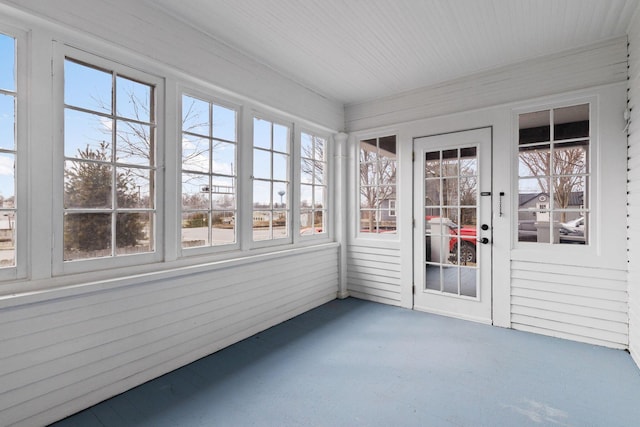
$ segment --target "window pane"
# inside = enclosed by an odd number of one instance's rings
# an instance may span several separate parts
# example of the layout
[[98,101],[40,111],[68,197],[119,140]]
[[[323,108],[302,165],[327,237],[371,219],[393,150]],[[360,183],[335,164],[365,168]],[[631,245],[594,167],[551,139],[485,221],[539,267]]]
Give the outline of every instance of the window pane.
[[236,111],[213,104],[213,137],[230,141],[236,141]]
[[273,127],[273,150],[284,153],[289,153],[289,128],[285,126],[274,124]]
[[460,168],[460,175],[462,176],[477,175],[477,158],[476,147],[470,147],[461,149]]
[[309,185],[301,185],[300,190],[300,207],[309,209],[313,207],[313,186]]
[[[518,182],[519,184],[519,194],[522,196],[526,195],[530,196],[530,199],[533,200],[540,194],[545,194],[548,198],[549,192],[549,179],[545,177],[540,177],[536,178],[520,178]],[[520,200],[520,204],[521,206],[524,200]]]
[[4,149],[15,150],[15,126],[16,122],[15,115],[15,97],[11,95],[0,94],[0,148]]
[[130,119],[149,123],[151,115],[151,86],[119,76],[116,79],[116,115]]
[[273,179],[280,181],[288,181],[288,164],[289,156],[283,154],[273,153]]
[[271,211],[253,211],[253,240],[255,241],[268,240],[272,239],[271,228]]
[[209,161],[210,157],[209,146],[209,138],[201,138],[194,136],[184,134],[182,141],[182,169],[188,171],[209,172]]
[[153,251],[153,247],[150,238],[151,232],[153,225],[153,213],[121,213],[117,214],[116,229],[116,254],[120,255],[141,253]]
[[112,207],[112,175],[113,171],[112,166],[102,163],[79,161],[65,161],[64,204],[65,208],[79,208],[83,209],[94,208],[100,208],[107,209]]
[[278,209],[285,209],[288,205],[288,186],[286,183],[274,182],[273,185],[273,204],[274,208]]
[[235,218],[234,211],[225,211],[221,212],[214,212],[212,216],[212,234],[213,244],[216,245],[230,244],[235,243],[236,239],[235,228]]
[[182,229],[181,233],[182,247],[184,248],[205,246],[210,244],[209,237],[209,224],[208,211],[201,211],[197,212],[183,212],[182,217]]
[[550,175],[551,173],[550,155],[551,147],[550,145],[538,145],[540,146],[528,147],[520,147],[519,152],[519,165],[518,174],[522,177],[530,177],[542,175]]
[[323,209],[325,206],[325,188],[323,187],[315,187],[314,196],[314,208],[319,209]]
[[212,209],[235,209],[235,182],[234,178],[230,178],[214,177],[211,196],[212,200]]
[[322,233],[326,233],[326,229],[324,221],[325,215],[325,211],[324,210],[314,211],[314,232],[315,234]]
[[559,243],[568,244],[579,244],[583,245],[589,243],[588,234],[588,224],[589,214],[584,211],[571,211],[569,212],[557,212],[555,218],[557,223],[559,223],[558,237]]
[[557,177],[552,180],[555,205],[555,209],[581,209],[585,207],[587,203],[586,192],[586,177],[582,176],[564,176],[562,177]]
[[15,208],[15,164],[16,158],[15,154],[3,153],[0,156],[0,208]]
[[549,109],[544,111],[541,111],[523,114],[519,115],[519,144],[524,144],[549,141],[550,139],[550,113]]
[[276,239],[285,238],[289,236],[288,229],[288,212],[281,210],[275,210],[273,213],[273,238]]
[[303,132],[301,135],[301,158],[312,159],[314,158],[314,149],[312,136]]
[[82,65],[70,60],[65,60],[65,83],[64,90],[65,104],[90,110],[106,113],[112,113],[112,74],[95,68]]
[[64,135],[65,140],[64,147],[66,157],[111,161],[112,153],[111,149],[112,143],[113,120],[102,116],[82,112],[65,108]]
[[235,168],[236,162],[235,157],[236,145],[234,144],[214,141],[213,148],[213,159],[212,172],[214,173],[226,175],[235,175]]
[[153,200],[150,186],[151,178],[150,180],[151,171],[146,169],[128,168],[117,168],[117,198],[118,208],[153,208]]
[[477,183],[477,177],[464,177],[459,180],[460,187],[459,189],[460,205],[465,206],[475,206],[477,203],[477,196],[478,192]]
[[568,139],[588,137],[590,132],[589,127],[589,103],[575,106],[554,109],[554,140],[563,140]]
[[254,157],[253,172],[254,178],[271,179],[272,175],[271,166],[271,153],[272,152],[258,149],[254,149]]
[[12,267],[16,265],[15,262],[16,255],[15,251],[16,247],[16,235],[15,231],[16,227],[16,212],[13,210],[0,210],[0,268]]
[[425,183],[426,188],[425,189],[426,198],[425,201],[425,206],[437,206],[441,204],[440,201],[441,187],[440,189],[441,180],[436,178],[437,179],[427,179]]
[[131,164],[151,166],[154,152],[152,144],[153,140],[152,129],[150,126],[132,122],[121,120],[116,123],[117,130],[116,147],[116,161]]
[[205,175],[191,174],[186,174],[182,173],[182,210],[209,209],[210,207],[209,196],[210,192],[209,183],[209,177]]
[[267,181],[254,180],[253,191],[253,206],[257,208],[271,208],[271,183]]
[[65,214],[64,219],[64,260],[67,261],[81,259],[101,257],[112,255],[111,250],[111,215],[103,213],[82,213],[80,214]]
[[16,91],[15,80],[15,39],[4,34],[0,34],[0,89],[11,91]]
[[441,173],[440,151],[434,152],[427,152],[425,155],[425,177],[431,178],[440,177]]
[[587,154],[589,144],[588,141],[581,141],[577,142],[564,144],[556,144],[555,146],[553,158],[555,175],[563,175],[584,174],[588,173]]
[[266,149],[271,149],[271,123],[265,120],[254,118],[253,141],[254,147],[258,147]]
[[454,177],[458,175],[458,150],[444,150],[442,153],[442,176]]
[[445,178],[442,180],[443,184],[443,206],[455,206],[459,205],[459,200],[458,196],[459,194],[458,189],[459,180],[456,178]]
[[373,139],[371,140],[365,140],[360,142],[360,164],[377,161],[378,157],[377,139]]
[[211,136],[210,133],[209,110],[209,103],[183,94],[182,101],[182,131],[196,134],[207,137]]

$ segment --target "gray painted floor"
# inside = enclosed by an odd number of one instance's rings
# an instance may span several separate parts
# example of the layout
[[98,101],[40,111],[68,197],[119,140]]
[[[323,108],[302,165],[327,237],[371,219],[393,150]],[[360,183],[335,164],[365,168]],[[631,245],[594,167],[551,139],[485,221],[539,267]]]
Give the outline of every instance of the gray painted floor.
[[640,426],[640,372],[626,352],[473,323],[352,299],[330,303],[57,423],[56,427],[83,426],[525,426]]

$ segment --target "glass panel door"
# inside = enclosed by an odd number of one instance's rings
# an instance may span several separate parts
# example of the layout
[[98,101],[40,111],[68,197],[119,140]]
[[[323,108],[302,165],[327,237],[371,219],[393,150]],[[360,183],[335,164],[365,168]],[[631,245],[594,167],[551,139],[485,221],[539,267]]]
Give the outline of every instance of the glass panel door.
[[413,141],[416,158],[414,165],[414,213],[416,226],[414,232],[414,281],[415,287],[414,308],[421,310],[491,323],[491,135],[490,128],[420,138]]

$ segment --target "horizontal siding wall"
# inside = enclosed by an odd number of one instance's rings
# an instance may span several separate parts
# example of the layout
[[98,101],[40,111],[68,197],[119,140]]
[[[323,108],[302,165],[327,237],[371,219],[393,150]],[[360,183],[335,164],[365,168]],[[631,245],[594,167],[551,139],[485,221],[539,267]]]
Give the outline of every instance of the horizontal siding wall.
[[21,303],[16,297],[16,305],[0,309],[0,426],[19,425],[30,426],[47,424],[195,360],[331,300],[335,299],[338,288],[338,246],[333,244],[296,251],[288,251],[279,256],[255,257],[254,262],[243,261],[241,265],[230,267],[213,267],[210,271],[170,278],[159,278],[106,290],[55,298],[55,290],[50,300]]
[[629,70],[628,93],[630,116],[630,125],[628,129],[628,184],[627,188],[628,194],[627,198],[628,228],[628,251],[629,271],[628,278],[629,300],[629,349],[636,363],[640,366],[640,12],[636,12],[629,31]]
[[627,286],[626,271],[556,265],[519,261],[511,261],[511,278],[512,292],[511,297],[512,327],[516,329],[617,348],[626,348],[628,343]]
[[346,125],[348,131],[355,131],[487,107],[606,84],[625,81],[627,76],[627,56],[626,36],[585,47],[507,66],[398,95],[365,103],[349,105],[345,107]]
[[401,275],[400,251],[392,245],[384,247],[379,247],[379,242],[375,245],[368,245],[364,242],[353,243],[347,246],[347,279],[348,293],[354,297],[394,305],[400,305],[401,297],[400,283]]

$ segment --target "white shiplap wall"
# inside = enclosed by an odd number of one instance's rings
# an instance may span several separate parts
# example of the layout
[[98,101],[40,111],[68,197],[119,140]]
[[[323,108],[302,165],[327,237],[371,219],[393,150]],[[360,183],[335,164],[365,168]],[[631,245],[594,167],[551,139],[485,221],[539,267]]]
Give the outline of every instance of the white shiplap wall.
[[628,131],[628,183],[627,187],[628,193],[627,201],[628,225],[628,259],[629,263],[628,282],[629,304],[629,346],[631,354],[636,362],[640,367],[640,13],[636,11],[629,32],[629,70],[628,93],[630,116],[630,125]]
[[211,353],[335,298],[338,287],[338,245],[328,244],[323,246],[255,257],[174,272],[113,281],[111,288],[93,291],[99,283],[74,293],[63,290],[49,292],[46,298],[36,295],[0,300],[0,426],[17,425],[30,426],[47,424]]
[[347,275],[348,291],[351,296],[392,305],[400,305],[401,299],[401,261],[399,248],[393,244],[382,247],[378,244],[372,243],[363,239],[347,245]]
[[628,339],[627,296],[626,272],[622,270],[611,270],[603,268],[590,268],[534,262],[511,261],[511,322],[513,328],[569,339],[617,348],[626,348]]

